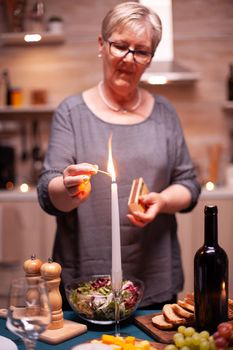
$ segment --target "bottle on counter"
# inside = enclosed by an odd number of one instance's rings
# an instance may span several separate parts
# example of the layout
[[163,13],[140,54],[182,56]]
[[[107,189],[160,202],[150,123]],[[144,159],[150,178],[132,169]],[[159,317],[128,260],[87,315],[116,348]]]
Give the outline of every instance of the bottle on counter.
[[11,85],[9,72],[8,70],[4,70],[2,74],[4,83],[5,83],[5,99],[4,104],[7,106],[21,106],[22,104],[23,97],[22,93],[22,89],[18,87],[14,87]]
[[4,83],[5,83],[5,105],[9,106],[10,105],[12,104],[11,99],[11,95],[12,91],[11,86],[9,74],[8,70],[4,70],[2,74]]
[[212,334],[216,331],[218,324],[228,320],[228,258],[226,252],[218,245],[218,210],[216,205],[210,205],[205,207],[204,212],[204,244],[196,253],[194,259],[194,290],[195,308],[196,328],[198,331],[207,330]]
[[227,82],[228,96],[228,100],[233,101],[233,66],[232,62],[229,66],[229,74]]

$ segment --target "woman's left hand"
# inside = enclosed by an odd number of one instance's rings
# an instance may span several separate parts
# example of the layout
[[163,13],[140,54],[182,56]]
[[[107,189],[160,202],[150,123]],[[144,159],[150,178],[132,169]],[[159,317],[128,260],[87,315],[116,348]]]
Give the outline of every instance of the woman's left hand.
[[140,202],[144,205],[146,209],[145,212],[136,211],[127,215],[129,219],[135,226],[142,227],[146,226],[148,223],[152,222],[157,215],[165,209],[166,203],[165,198],[159,193],[154,192],[150,192],[149,194],[144,195],[139,198]]

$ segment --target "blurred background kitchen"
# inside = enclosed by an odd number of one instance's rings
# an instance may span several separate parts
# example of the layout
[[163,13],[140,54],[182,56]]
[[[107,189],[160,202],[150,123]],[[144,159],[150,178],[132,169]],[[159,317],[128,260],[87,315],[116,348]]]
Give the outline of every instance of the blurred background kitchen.
[[[114,5],[124,1],[110,0],[50,0],[46,1],[22,0],[0,0],[0,269],[1,281],[7,284],[13,273],[22,275],[22,262],[34,254],[43,260],[50,258],[55,228],[54,218],[42,212],[37,202],[35,187],[47,146],[52,115],[55,108],[66,96],[78,93],[95,84],[101,79],[100,61],[97,57],[97,40],[103,15]],[[233,0],[172,0],[145,0],[141,2],[154,8],[162,18],[164,30],[163,39],[151,67],[142,79],[142,85],[152,92],[161,94],[169,98],[177,109],[196,170],[203,189],[199,204],[191,214],[177,214],[185,275],[185,292],[193,290],[193,254],[203,242],[203,205],[211,203],[219,206],[219,242],[228,253],[230,270],[230,294],[233,298],[233,254],[232,250],[233,204],[233,33]]]

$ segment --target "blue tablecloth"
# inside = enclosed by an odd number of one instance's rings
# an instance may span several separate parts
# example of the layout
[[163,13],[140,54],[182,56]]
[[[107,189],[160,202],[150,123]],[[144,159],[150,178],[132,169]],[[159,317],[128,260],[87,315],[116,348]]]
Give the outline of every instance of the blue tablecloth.
[[[112,335],[114,332],[114,325],[108,326],[99,326],[87,323],[88,331],[81,335],[56,345],[51,345],[47,343],[39,341],[37,343],[36,350],[54,350],[56,347],[56,350],[69,350],[74,346],[95,338],[99,338],[103,333],[107,334],[111,333]],[[133,323],[133,319],[132,318],[128,320],[121,323],[120,330],[121,334],[126,334],[134,336],[140,339],[145,339],[150,341],[154,340],[146,334]],[[24,345],[20,338],[19,338],[8,330],[6,327],[6,322],[4,319],[0,319],[0,335],[9,338],[15,342],[19,350],[25,350]],[[83,323],[77,316],[73,311],[64,311],[64,318],[70,320],[78,322]],[[141,315],[155,312],[157,311],[151,310],[138,310],[134,315]]]

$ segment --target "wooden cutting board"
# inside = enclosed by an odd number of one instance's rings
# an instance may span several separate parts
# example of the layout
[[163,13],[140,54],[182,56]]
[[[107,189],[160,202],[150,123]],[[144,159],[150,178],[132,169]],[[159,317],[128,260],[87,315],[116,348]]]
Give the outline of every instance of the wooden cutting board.
[[134,319],[135,324],[144,331],[150,336],[157,341],[164,344],[169,344],[173,343],[173,336],[176,332],[176,329],[172,330],[161,330],[154,326],[152,322],[152,317],[159,314],[153,313],[154,314],[149,314],[140,316],[136,316]]
[[[154,315],[158,315],[161,313],[152,313],[154,314],[149,314],[140,316],[136,316],[134,319],[135,324],[144,331],[150,336],[157,341],[164,344],[169,344],[173,343],[173,335],[177,332],[177,328],[174,328],[174,330],[161,330],[154,326],[152,322],[152,317],[156,316]],[[230,320],[229,323],[233,324],[233,320]]]
[[47,330],[41,334],[39,340],[55,345],[65,341],[69,339],[80,335],[86,332],[87,332],[87,326],[83,324],[79,323],[69,320],[64,320],[64,325],[62,328],[53,330]]

